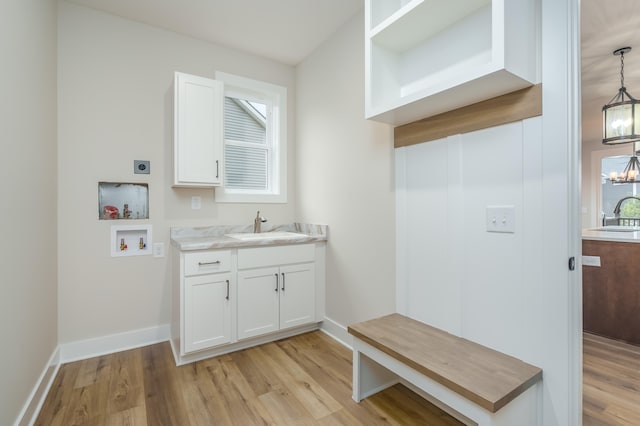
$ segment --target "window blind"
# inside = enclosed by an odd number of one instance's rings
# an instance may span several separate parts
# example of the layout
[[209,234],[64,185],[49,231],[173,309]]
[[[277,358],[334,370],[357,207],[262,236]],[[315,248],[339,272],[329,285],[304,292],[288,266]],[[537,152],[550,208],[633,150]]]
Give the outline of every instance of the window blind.
[[269,150],[266,141],[266,128],[259,115],[252,114],[250,107],[244,106],[241,99],[225,97],[225,186],[230,189],[269,190],[268,172]]

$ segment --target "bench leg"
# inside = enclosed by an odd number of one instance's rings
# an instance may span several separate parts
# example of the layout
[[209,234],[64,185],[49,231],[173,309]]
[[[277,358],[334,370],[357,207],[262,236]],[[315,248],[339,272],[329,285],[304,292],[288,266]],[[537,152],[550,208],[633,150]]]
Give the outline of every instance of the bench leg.
[[363,399],[398,383],[400,378],[393,373],[380,365],[362,353],[358,347],[358,339],[354,339],[353,346],[353,393],[352,397],[354,401],[359,402]]

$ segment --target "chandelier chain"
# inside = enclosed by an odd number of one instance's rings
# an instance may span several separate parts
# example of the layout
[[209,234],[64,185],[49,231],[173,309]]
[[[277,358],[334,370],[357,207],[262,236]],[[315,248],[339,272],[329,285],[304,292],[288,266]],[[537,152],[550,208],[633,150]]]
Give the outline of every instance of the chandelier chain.
[[624,52],[622,52],[620,53],[621,61],[621,69],[620,73],[621,81],[621,87],[625,88],[624,87]]

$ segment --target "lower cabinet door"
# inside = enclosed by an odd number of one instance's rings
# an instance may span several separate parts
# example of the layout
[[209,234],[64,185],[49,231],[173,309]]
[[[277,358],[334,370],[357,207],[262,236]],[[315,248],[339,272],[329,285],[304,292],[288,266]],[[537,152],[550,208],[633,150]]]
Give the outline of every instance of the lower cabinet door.
[[237,309],[238,323],[238,339],[244,339],[279,330],[279,315],[278,315],[280,275],[277,267],[238,271],[238,305]]
[[204,349],[231,342],[231,274],[223,273],[185,278],[184,299],[184,327],[183,352],[187,353]]
[[308,263],[304,264],[281,266],[280,271],[280,329],[285,329],[310,323],[315,322],[315,276],[314,263]]

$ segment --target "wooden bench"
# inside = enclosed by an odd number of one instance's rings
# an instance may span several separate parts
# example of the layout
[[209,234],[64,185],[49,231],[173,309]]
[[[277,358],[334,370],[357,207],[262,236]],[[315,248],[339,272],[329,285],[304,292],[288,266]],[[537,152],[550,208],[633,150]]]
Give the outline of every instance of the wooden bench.
[[390,315],[352,325],[347,329],[353,337],[353,398],[356,402],[397,383],[402,383],[464,423],[469,425],[514,426],[538,425],[541,418],[541,388],[542,370],[515,358],[398,314]]

